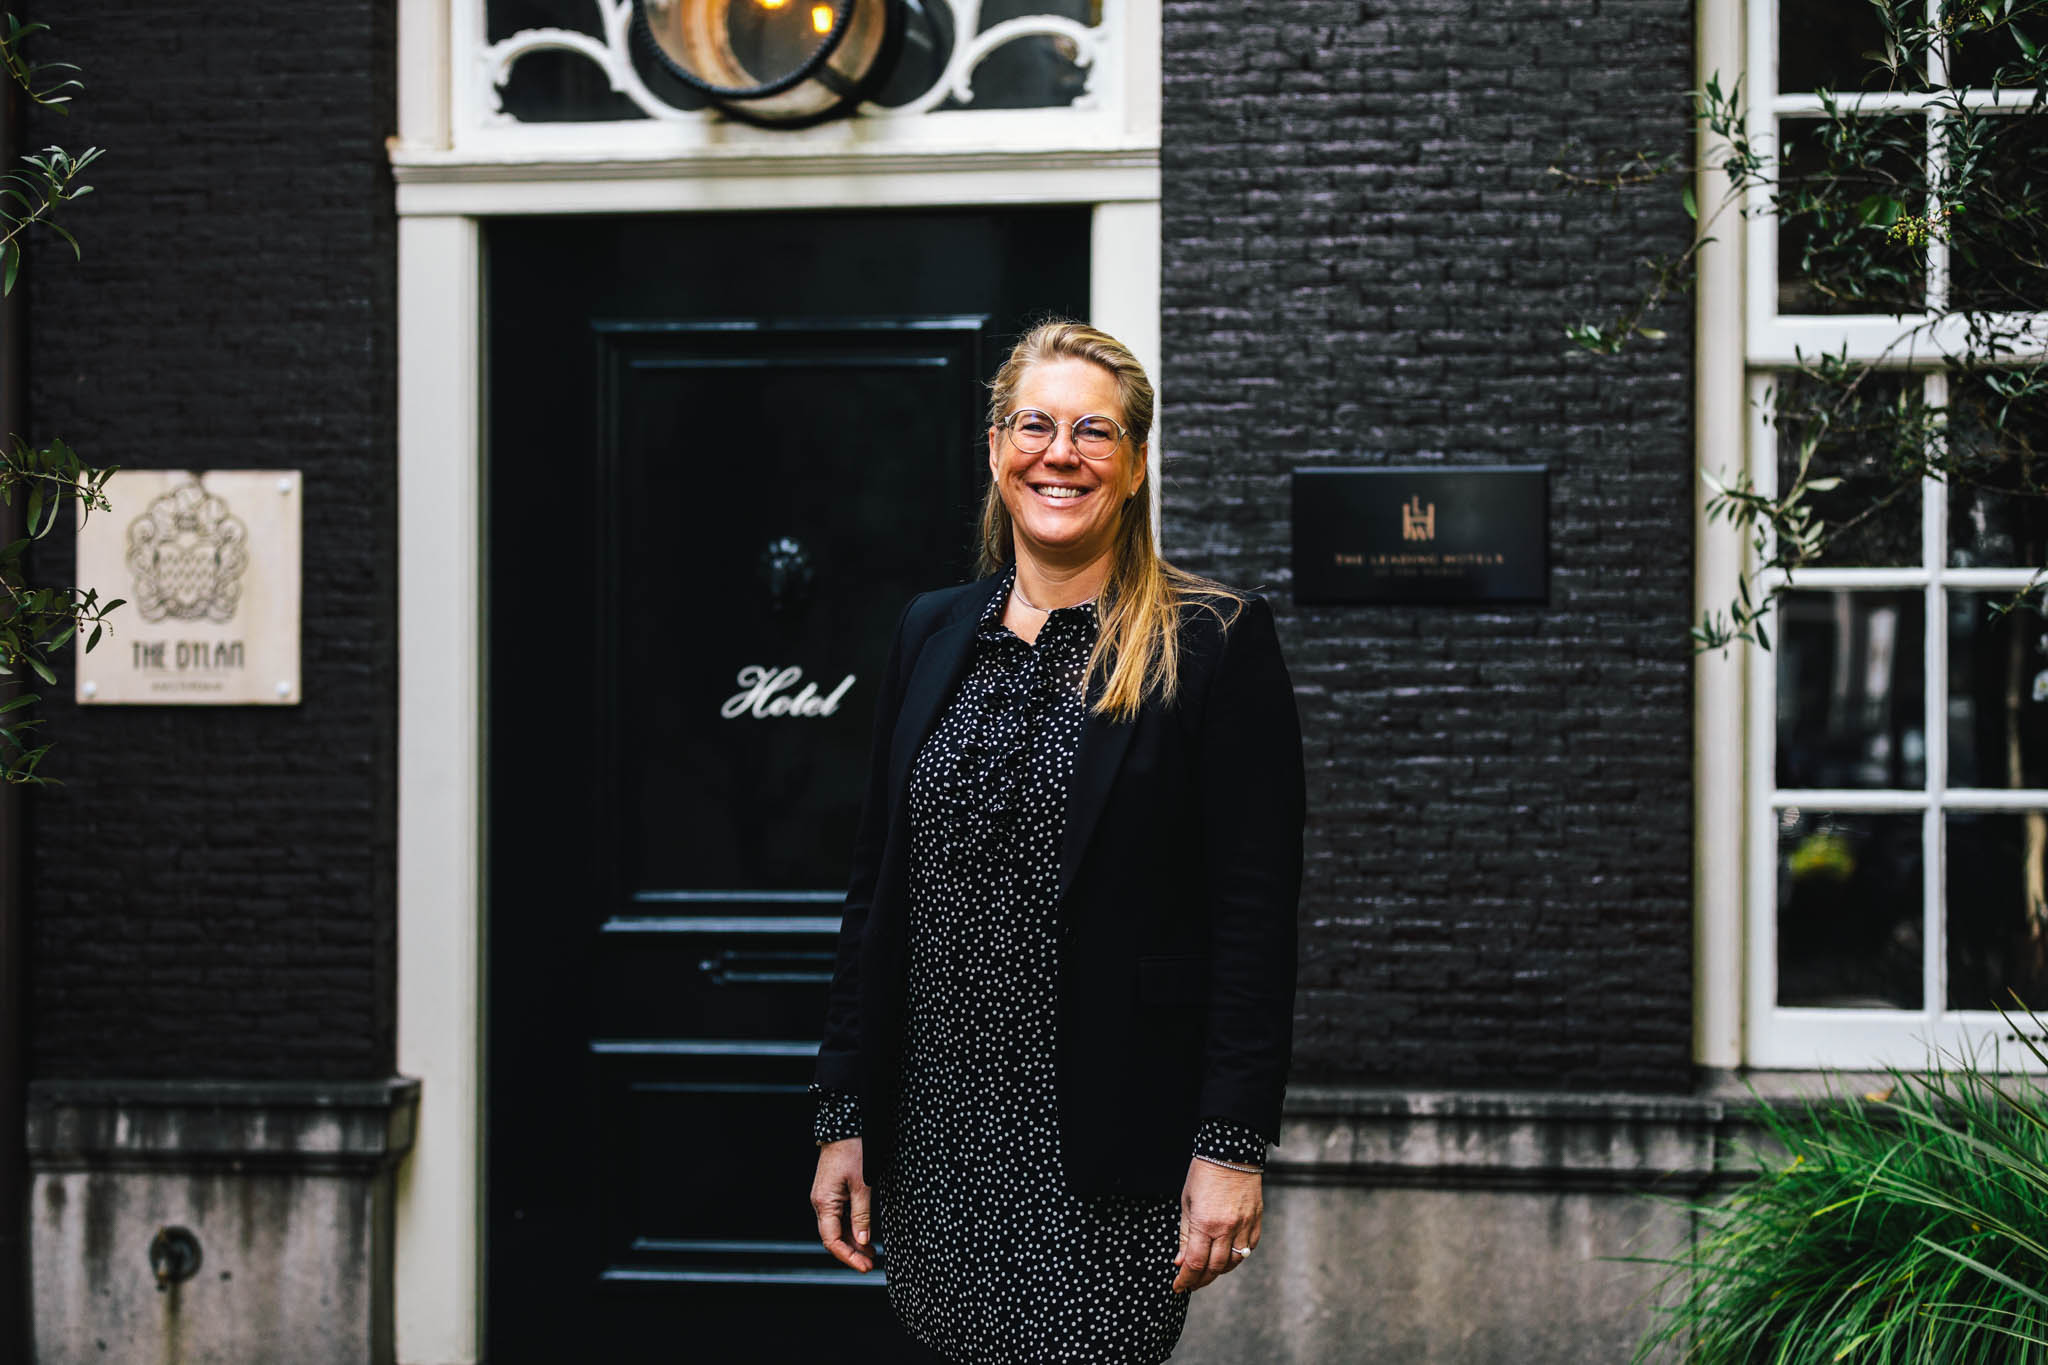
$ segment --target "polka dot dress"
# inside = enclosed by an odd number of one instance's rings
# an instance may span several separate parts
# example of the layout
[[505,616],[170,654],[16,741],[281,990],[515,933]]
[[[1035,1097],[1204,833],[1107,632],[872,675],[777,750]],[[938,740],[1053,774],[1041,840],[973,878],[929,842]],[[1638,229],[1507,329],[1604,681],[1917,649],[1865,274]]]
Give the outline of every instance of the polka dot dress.
[[[1007,582],[979,621],[973,665],[912,766],[908,798],[911,829],[908,1010],[896,1163],[877,1188],[879,1235],[892,1307],[913,1337],[961,1365],[1071,1362],[1080,1365],[1150,1365],[1168,1359],[1182,1330],[1188,1299],[1171,1291],[1178,1240],[1178,1200],[1167,1197],[1073,1195],[1062,1184],[1054,1077],[1058,967],[1057,878],[1069,783],[1086,713],[1082,681],[1098,627],[1093,603],[1052,611],[1032,645],[1002,626]],[[1258,1162],[1264,1140],[1232,1124],[1209,1123],[1193,1145],[1208,1154]],[[821,1094],[816,1128],[821,1141],[859,1133],[858,1103],[851,1096]]]

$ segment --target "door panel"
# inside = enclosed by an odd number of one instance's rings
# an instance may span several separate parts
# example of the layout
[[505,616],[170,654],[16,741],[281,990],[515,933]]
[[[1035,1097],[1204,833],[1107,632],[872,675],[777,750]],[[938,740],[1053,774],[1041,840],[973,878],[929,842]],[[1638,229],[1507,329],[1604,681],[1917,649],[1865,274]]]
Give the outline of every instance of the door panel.
[[853,1275],[819,1249],[808,1207],[810,1076],[880,676],[897,613],[912,593],[968,577],[985,456],[982,383],[1019,331],[1047,312],[1082,316],[1088,294],[1086,210],[501,221],[487,227],[489,743],[487,1356],[497,1365],[570,1359],[803,1361],[897,1359],[878,1276]]

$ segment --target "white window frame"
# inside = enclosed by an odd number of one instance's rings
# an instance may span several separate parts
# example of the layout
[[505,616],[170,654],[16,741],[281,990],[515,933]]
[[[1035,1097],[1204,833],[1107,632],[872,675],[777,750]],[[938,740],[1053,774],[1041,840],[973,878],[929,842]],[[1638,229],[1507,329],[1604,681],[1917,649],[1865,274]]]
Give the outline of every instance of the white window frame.
[[[2009,1067],[2033,1063],[1996,1011],[1946,1009],[1943,811],[2048,810],[2048,791],[1947,788],[1947,589],[2023,589],[2035,575],[2033,568],[1948,568],[1946,485],[1931,479],[1923,484],[1921,562],[1913,567],[1804,569],[1791,580],[1799,589],[1916,588],[1924,593],[1926,784],[1920,791],[1784,791],[1775,786],[1777,653],[1745,646],[1735,651],[1748,695],[1740,697],[1728,668],[1701,667],[1701,705],[1719,708],[1695,727],[1702,769],[1697,856],[1722,858],[1739,849],[1745,869],[1741,1032],[1731,1027],[1731,887],[1725,869],[1701,880],[1698,1056],[1706,1064],[1785,1068],[1859,1068],[1925,1064],[1933,1048],[1950,1055],[1971,1050]],[[1792,1008],[1777,1006],[1776,912],[1779,811],[1792,804],[1838,812],[1917,811],[1923,816],[1923,1007],[1915,1011]],[[1910,335],[1921,318],[1881,316],[1780,316],[1777,311],[1777,223],[1768,213],[1768,191],[1751,190],[1740,263],[1727,253],[1702,264],[1700,446],[1704,466],[1725,469],[1737,455],[1761,491],[1776,491],[1776,434],[1763,418],[1774,374],[1818,353],[1839,351],[1924,374],[1930,401],[1945,397],[1940,358],[1961,350],[1961,329],[1949,325]],[[1778,5],[1792,0],[1750,0],[1745,39],[1750,138],[1761,149],[1774,149],[1779,118],[1821,109],[1817,97],[1776,91]],[[1737,571],[1752,569],[1725,527],[1702,524],[1699,607],[1726,610]],[[1738,2],[1712,0],[1702,8],[1701,76],[1728,73]],[[1729,827],[1729,765],[1709,759],[1705,746],[1746,730],[1741,835]],[[1745,303],[1741,371],[1709,355],[1718,346],[1724,358],[1733,329],[1728,307],[1707,292],[1729,289]],[[1926,96],[1842,96],[1841,104],[1874,112],[1926,110]],[[1946,249],[1930,244],[1927,275],[1930,300],[1946,288]],[[1710,203],[1724,181],[1702,175],[1700,202]],[[2026,92],[2004,92],[2000,105],[2024,104]],[[1772,588],[1787,581],[1773,572],[1758,586]]]
[[[483,1268],[483,729],[481,505],[481,221],[495,215],[1070,204],[1091,206],[1091,318],[1126,341],[1156,377],[1160,358],[1160,0],[1107,0],[1105,22],[1118,22],[1116,96],[1081,111],[961,112],[892,121],[925,132],[884,134],[880,117],[779,134],[706,119],[643,125],[515,125],[488,130],[472,126],[482,0],[399,0],[399,129],[390,146],[398,215],[398,477],[399,553],[398,1070],[422,1081],[416,1141],[396,1176],[395,1327],[399,1365],[471,1365],[481,1359]],[[1155,519],[1165,437],[1154,427],[1152,449]]]

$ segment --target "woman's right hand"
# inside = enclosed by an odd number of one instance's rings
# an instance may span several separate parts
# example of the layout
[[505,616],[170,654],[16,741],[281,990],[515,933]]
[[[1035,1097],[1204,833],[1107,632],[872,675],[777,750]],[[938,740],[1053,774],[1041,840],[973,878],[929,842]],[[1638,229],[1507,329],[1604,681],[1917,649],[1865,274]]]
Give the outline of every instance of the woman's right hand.
[[863,1178],[863,1147],[861,1138],[852,1138],[826,1144],[820,1150],[811,1198],[822,1244],[836,1259],[864,1274],[875,1266],[871,1249],[871,1193]]

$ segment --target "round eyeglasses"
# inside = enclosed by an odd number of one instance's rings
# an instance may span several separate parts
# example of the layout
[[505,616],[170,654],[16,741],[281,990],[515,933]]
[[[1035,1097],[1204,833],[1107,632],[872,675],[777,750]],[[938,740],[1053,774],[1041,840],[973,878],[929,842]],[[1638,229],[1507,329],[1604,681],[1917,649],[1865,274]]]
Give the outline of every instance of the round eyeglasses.
[[1128,433],[1115,419],[1099,414],[1084,415],[1064,424],[1043,411],[1028,408],[1012,413],[998,425],[1005,430],[1011,443],[1020,454],[1038,455],[1050,447],[1062,425],[1069,426],[1073,446],[1080,455],[1091,460],[1107,460]]

